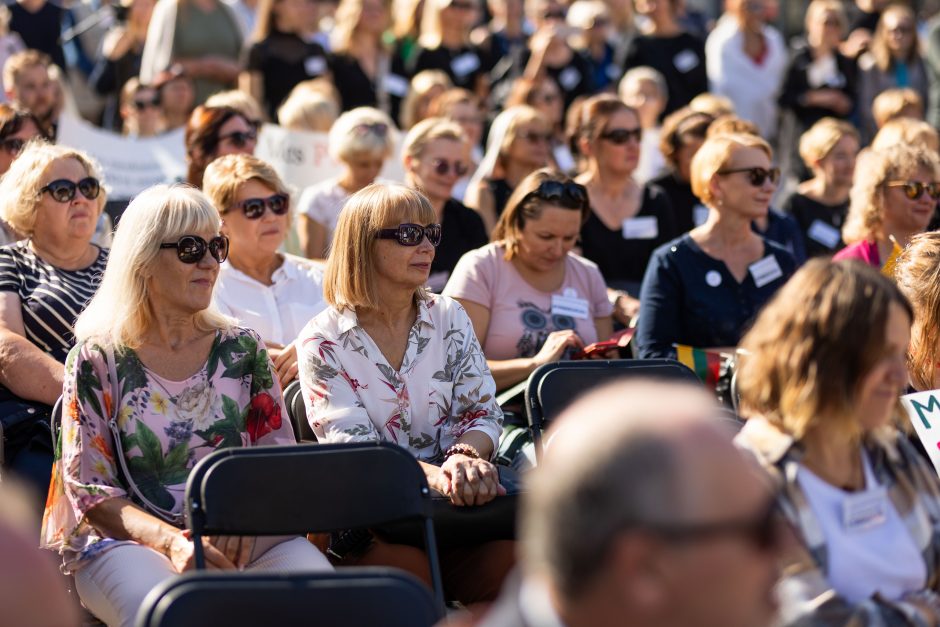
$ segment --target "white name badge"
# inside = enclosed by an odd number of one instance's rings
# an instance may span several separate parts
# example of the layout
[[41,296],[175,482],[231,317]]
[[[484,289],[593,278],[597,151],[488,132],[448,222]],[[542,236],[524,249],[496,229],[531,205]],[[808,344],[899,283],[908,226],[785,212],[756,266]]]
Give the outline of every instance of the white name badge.
[[839,243],[841,236],[839,230],[824,221],[816,219],[811,225],[807,233],[809,238],[830,249],[834,249]]
[[622,224],[622,237],[626,239],[645,240],[654,239],[659,236],[658,227],[658,218],[655,216],[639,216],[633,218],[625,219]]
[[579,71],[573,67],[568,67],[559,74],[559,85],[565,90],[571,90],[579,83],[582,77]]
[[305,70],[308,76],[319,76],[325,73],[327,69],[327,62],[325,58],[321,56],[315,56],[313,57],[308,57],[304,63]]
[[588,319],[590,315],[590,309],[588,301],[577,296],[577,292],[571,288],[566,288],[562,295],[553,295],[551,303],[551,311],[553,315],[564,315],[579,319]]
[[698,66],[700,62],[696,54],[690,50],[684,50],[676,55],[673,60],[674,65],[681,73],[686,73]]
[[409,84],[408,80],[401,76],[394,74],[386,74],[384,77],[382,86],[385,92],[393,96],[404,98],[407,94],[409,89]]
[[451,68],[455,75],[459,77],[463,77],[477,70],[480,66],[480,60],[476,53],[471,52],[467,52],[453,59],[451,63]]
[[709,208],[701,204],[698,204],[693,207],[693,222],[695,226],[699,226],[703,224],[707,221],[710,212]]
[[783,272],[773,254],[766,257],[750,265],[749,270],[753,278],[756,287],[760,288],[783,276]]
[[845,497],[842,504],[842,520],[844,529],[848,532],[859,532],[877,527],[885,523],[887,519],[888,506],[887,493],[883,486],[873,490],[858,494],[851,494]]

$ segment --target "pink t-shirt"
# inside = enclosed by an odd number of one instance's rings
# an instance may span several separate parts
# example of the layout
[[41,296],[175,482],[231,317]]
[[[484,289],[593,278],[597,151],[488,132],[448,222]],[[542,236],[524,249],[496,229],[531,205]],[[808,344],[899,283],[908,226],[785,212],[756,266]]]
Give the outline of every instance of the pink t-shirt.
[[876,268],[881,268],[881,264],[880,255],[877,244],[868,241],[862,240],[846,247],[834,255],[833,260],[838,261],[849,259],[858,259]]
[[444,291],[444,295],[473,302],[489,308],[490,320],[485,338],[480,338],[486,358],[498,360],[532,356],[536,354],[549,334],[558,330],[574,329],[586,345],[598,341],[594,319],[611,315],[612,309],[607,296],[604,280],[596,264],[576,255],[569,253],[565,261],[566,269],[563,285],[556,291],[551,293],[538,290],[523,279],[511,262],[504,259],[505,249],[500,243],[493,243],[465,254],[458,263]]

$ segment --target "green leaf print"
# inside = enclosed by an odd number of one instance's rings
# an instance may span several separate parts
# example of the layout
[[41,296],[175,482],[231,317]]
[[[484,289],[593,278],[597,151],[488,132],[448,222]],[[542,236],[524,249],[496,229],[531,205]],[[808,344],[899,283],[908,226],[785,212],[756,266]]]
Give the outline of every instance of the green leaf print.
[[201,431],[195,431],[194,433],[205,440],[212,448],[238,447],[242,446],[242,435],[245,430],[245,422],[247,414],[247,406],[244,411],[239,408],[237,402],[227,396],[222,395],[222,408],[224,418],[213,423],[208,429]]
[[[162,470],[154,467],[147,459],[140,457],[132,457],[127,460],[129,471],[137,487],[145,498],[164,509],[171,509],[174,505],[174,499],[164,486],[165,479]],[[163,460],[160,458],[161,466]]]
[[[208,364],[208,378],[212,378],[216,371],[220,362],[227,367],[232,365],[236,361],[234,355],[241,353],[242,351],[238,338],[229,338],[219,342],[213,347]],[[219,334],[218,338],[222,338]]]
[[250,356],[246,355],[227,367],[222,376],[225,378],[235,379],[239,379],[254,372],[254,361]]
[[81,362],[76,380],[77,392],[79,399],[91,406],[98,416],[108,419],[102,409],[95,391],[102,391],[102,386],[98,376],[95,372],[92,363],[88,360]]
[[148,381],[143,366],[135,352],[128,350],[120,353],[120,355],[116,355],[116,368],[119,381],[122,381],[121,387],[122,395],[126,397],[136,390],[148,386]]
[[274,387],[273,379],[268,364],[267,351],[261,350],[256,355],[254,362],[254,368],[252,373],[252,396],[262,391],[269,390]]

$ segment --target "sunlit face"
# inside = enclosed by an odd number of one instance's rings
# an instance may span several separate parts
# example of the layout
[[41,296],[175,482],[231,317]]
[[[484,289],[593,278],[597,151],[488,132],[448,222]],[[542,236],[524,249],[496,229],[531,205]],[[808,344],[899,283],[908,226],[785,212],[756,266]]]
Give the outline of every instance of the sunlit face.
[[471,146],[478,146],[481,142],[483,130],[483,114],[477,107],[468,102],[457,102],[451,109],[449,117],[454,121],[461,126]]
[[640,153],[640,141],[631,136],[626,142],[605,137],[612,132],[621,131],[635,131],[640,129],[639,121],[636,115],[628,110],[621,109],[612,115],[602,129],[599,137],[593,143],[594,156],[600,165],[612,173],[625,177],[630,177],[638,165]]
[[279,30],[283,32],[298,33],[315,25],[317,20],[317,3],[312,0],[276,0],[272,9]]
[[905,310],[899,304],[891,303],[884,331],[886,343],[884,353],[872,369],[862,380],[859,386],[855,414],[861,428],[866,432],[888,424],[891,420],[900,395],[904,393],[908,379],[906,359],[912,321]]
[[[890,182],[886,182],[884,190],[884,204],[882,208],[883,226],[886,235],[923,232],[927,228],[934,213],[937,203],[924,191],[915,199],[910,199],[906,194],[903,188],[898,186],[889,186]],[[922,169],[917,171],[914,175],[907,177],[900,177],[897,181],[906,181],[926,183],[932,183],[938,180],[931,171]]]
[[513,138],[505,154],[511,160],[530,167],[533,171],[548,164],[551,151],[551,143],[552,133],[547,123],[532,120],[532,122],[520,124],[515,130]]
[[178,77],[162,85],[160,89],[161,103],[165,114],[187,114],[193,109],[195,97],[194,89],[191,81],[185,77]]
[[359,190],[373,183],[381,171],[384,165],[384,159],[381,155],[377,156],[369,153],[352,154],[341,162],[345,166],[354,189]]
[[163,129],[163,115],[158,92],[152,88],[143,87],[136,92],[130,102],[122,106],[121,112],[127,126],[134,130],[139,137],[149,137],[155,135]]
[[550,77],[546,77],[540,82],[538,86],[530,95],[528,104],[537,110],[553,127],[557,127],[563,121],[564,109],[564,100],[560,89],[554,80]]
[[[72,201],[60,202],[54,199],[50,193],[44,191],[40,196],[36,210],[36,216],[33,239],[40,243],[58,241],[64,235],[71,239],[83,240],[89,242],[94,234],[100,213],[97,199],[88,199],[77,189]],[[53,181],[65,179],[76,183],[89,176],[88,172],[80,162],[71,158],[53,160],[41,180],[44,187]]]
[[31,113],[40,120],[48,120],[52,116],[56,102],[56,87],[49,75],[48,69],[41,65],[33,65],[22,69],[17,78],[13,87],[13,100],[20,106]]
[[760,168],[768,171],[772,166],[770,159],[761,149],[749,147],[737,147],[722,171],[745,170],[726,174],[716,174],[713,180],[713,192],[718,210],[722,212],[735,213],[744,218],[755,219],[766,217],[776,185],[768,178],[759,186],[753,185],[747,170],[751,168]]
[[902,58],[906,56],[916,41],[916,36],[914,20],[906,12],[892,11],[882,15],[882,23],[886,37],[886,42],[888,49],[895,58]]
[[638,111],[643,128],[652,128],[657,126],[659,116],[665,108],[666,102],[657,84],[653,80],[642,79],[630,81],[623,89],[621,95],[625,103]]
[[556,205],[544,203],[539,217],[527,220],[519,236],[516,260],[535,272],[549,272],[563,263],[567,255],[576,245],[581,226],[581,211],[574,209],[570,209]]
[[852,183],[859,146],[859,141],[851,135],[845,135],[840,139],[826,156],[820,161],[819,166],[825,178],[831,185],[839,187],[850,187]]
[[843,25],[841,17],[838,12],[828,8],[823,8],[808,15],[806,23],[808,41],[813,46],[829,50],[835,49],[840,44],[843,34]]
[[[188,264],[179,260],[175,249],[161,249],[151,267],[146,273],[148,301],[153,310],[160,312],[178,312],[189,315],[197,313],[207,308],[211,302],[213,288],[219,272],[219,264],[208,251],[198,263]],[[196,235],[208,241],[220,233],[211,231],[199,231],[185,235]],[[175,240],[167,240],[161,243],[175,243]]]
[[249,199],[267,199],[277,192],[259,179],[251,179],[238,188],[231,208],[227,208],[223,216],[222,232],[230,238],[230,248],[234,255],[246,254],[242,251],[250,251],[254,254],[263,254],[273,258],[284,241],[289,227],[289,214],[277,215],[267,207],[262,216],[256,219],[248,219],[238,204]]
[[[425,236],[417,246],[405,246],[392,239],[375,239],[375,265],[376,279],[382,284],[412,290],[427,284],[431,266],[435,255],[435,248]],[[387,224],[382,227],[388,229],[398,228],[399,224]],[[403,222],[416,223],[412,220],[404,220]]]
[[8,136],[0,146],[0,174],[5,173],[10,167],[12,163],[18,155],[20,151],[16,147],[21,142],[26,142],[40,135],[40,131],[31,118],[24,118],[18,131]]
[[466,144],[450,139],[440,138],[428,142],[419,157],[406,159],[406,166],[411,184],[426,195],[434,205],[450,198],[453,187],[461,176],[460,171],[465,175],[469,170],[469,156]]
[[385,3],[381,0],[363,0],[361,6],[361,11],[357,28],[364,32],[379,34],[383,33],[387,28],[389,20],[389,14],[386,8]]
[[[244,154],[253,155],[257,142],[256,131],[242,115],[234,115],[221,126],[218,133],[219,141],[213,158],[219,157],[231,154]],[[240,135],[245,141],[239,140]]]

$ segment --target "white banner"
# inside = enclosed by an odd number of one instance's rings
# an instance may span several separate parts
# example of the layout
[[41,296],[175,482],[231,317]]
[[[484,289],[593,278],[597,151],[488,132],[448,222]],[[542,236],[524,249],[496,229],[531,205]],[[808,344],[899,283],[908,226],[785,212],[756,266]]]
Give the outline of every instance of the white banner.
[[901,397],[902,404],[920,440],[927,452],[936,470],[940,475],[940,390],[935,390],[911,394]]

